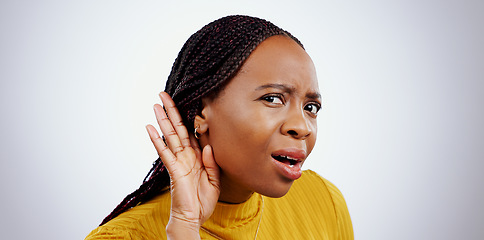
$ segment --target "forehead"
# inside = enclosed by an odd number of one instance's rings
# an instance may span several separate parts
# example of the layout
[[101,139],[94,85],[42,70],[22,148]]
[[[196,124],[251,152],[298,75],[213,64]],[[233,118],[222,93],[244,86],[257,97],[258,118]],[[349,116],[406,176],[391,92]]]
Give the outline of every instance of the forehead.
[[316,73],[314,65],[310,57],[302,47],[289,37],[278,35],[269,38],[262,42],[251,54],[242,66],[238,73],[231,81],[227,87],[231,85],[239,85],[236,87],[252,87],[255,85],[280,84],[284,84],[304,93],[309,92],[319,92]]

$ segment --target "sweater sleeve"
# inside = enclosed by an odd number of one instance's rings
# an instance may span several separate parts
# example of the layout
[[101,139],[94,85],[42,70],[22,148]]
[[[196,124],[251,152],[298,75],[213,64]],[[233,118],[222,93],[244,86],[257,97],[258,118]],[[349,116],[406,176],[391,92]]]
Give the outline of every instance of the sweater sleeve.
[[323,178],[324,183],[329,191],[331,195],[336,213],[338,230],[338,240],[353,240],[354,236],[352,224],[348,209],[346,203],[342,194],[336,186],[329,181]]

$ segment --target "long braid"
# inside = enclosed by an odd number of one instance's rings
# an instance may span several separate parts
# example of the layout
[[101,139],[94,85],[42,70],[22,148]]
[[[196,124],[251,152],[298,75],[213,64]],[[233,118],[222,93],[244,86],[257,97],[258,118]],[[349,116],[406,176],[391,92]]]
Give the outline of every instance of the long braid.
[[[265,20],[253,17],[238,15],[225,17],[209,23],[190,37],[182,48],[174,63],[166,84],[165,90],[173,99],[189,132],[193,132],[195,116],[202,110],[202,97],[215,97],[223,87],[237,72],[253,50],[263,41],[269,37],[276,35],[284,35],[290,37],[302,47],[301,43],[288,32]],[[102,225],[127,210],[150,199],[168,189],[170,182],[169,176],[161,160],[158,158],[153,164],[153,166],[141,185],[137,190],[130,194],[103,220]]]
[[133,207],[142,202],[148,201],[150,199],[161,192],[165,188],[169,185],[169,179],[168,172],[164,170],[164,166],[162,163],[160,157],[153,163],[153,167],[145,178],[142,185],[135,191],[125,197],[121,203],[104,219],[100,225],[102,225],[109,221],[128,209]]

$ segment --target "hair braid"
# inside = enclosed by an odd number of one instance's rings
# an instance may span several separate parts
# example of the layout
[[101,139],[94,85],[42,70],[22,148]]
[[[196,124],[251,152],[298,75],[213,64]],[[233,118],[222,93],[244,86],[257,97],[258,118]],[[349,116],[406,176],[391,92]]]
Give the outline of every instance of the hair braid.
[[[302,47],[300,42],[288,32],[263,19],[240,15],[234,15],[221,18],[208,24],[191,36],[182,47],[172,67],[171,72],[166,83],[165,91],[172,97],[189,132],[193,132],[195,116],[202,110],[202,97],[216,97],[223,87],[237,72],[253,50],[263,41],[269,37],[276,35],[284,35],[290,37]],[[144,180],[142,185],[137,190],[130,194],[103,220],[102,225],[128,209],[148,200],[164,191],[169,185],[170,181],[169,176],[161,160],[158,158],[153,164],[152,168]]]

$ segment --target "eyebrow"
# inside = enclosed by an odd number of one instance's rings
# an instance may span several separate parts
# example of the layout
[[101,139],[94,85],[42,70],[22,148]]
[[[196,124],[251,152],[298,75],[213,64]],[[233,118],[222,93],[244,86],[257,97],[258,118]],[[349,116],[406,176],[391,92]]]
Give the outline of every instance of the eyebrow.
[[[279,89],[290,94],[294,93],[295,92],[295,88],[282,84],[267,84],[260,86],[255,89],[257,92],[257,90],[261,90],[269,88],[274,88]],[[321,97],[320,93],[316,92],[311,92],[306,94],[306,97],[312,99],[321,99]]]

